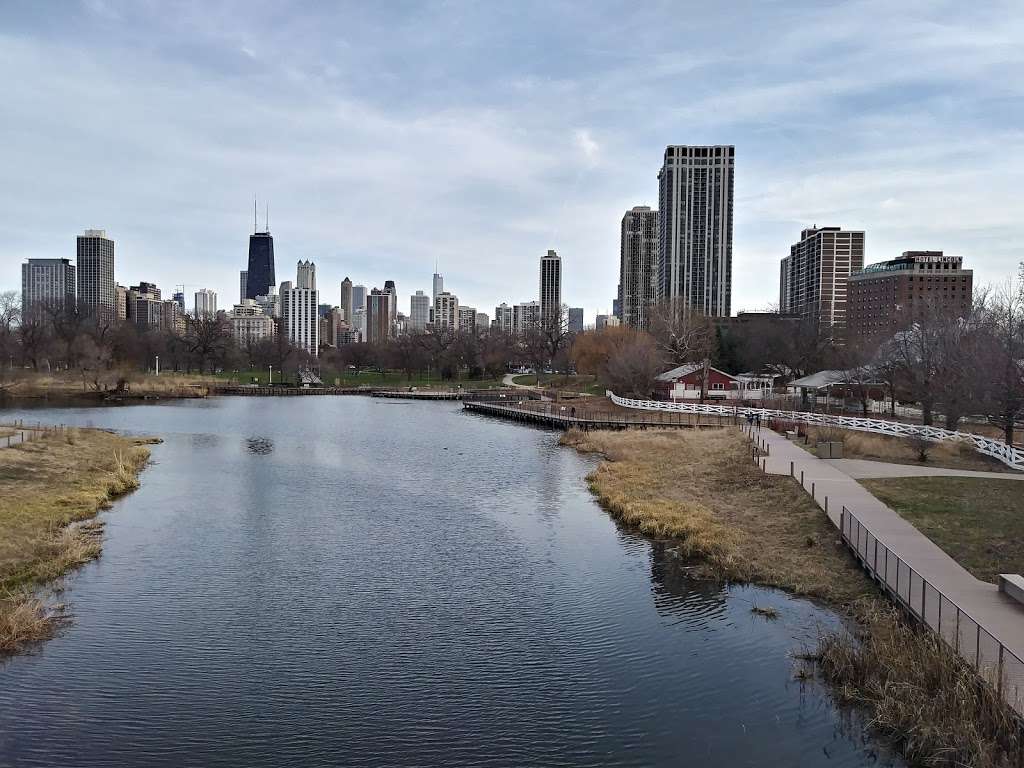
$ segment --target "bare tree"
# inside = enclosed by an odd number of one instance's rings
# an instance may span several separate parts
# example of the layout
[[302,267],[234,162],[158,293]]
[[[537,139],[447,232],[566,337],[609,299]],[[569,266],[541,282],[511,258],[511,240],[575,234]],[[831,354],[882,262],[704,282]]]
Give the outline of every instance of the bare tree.
[[698,366],[702,400],[707,398],[711,366],[718,349],[718,335],[714,322],[710,317],[679,302],[668,301],[652,306],[649,313],[651,333],[663,358],[667,364],[674,366],[689,364]]
[[984,312],[985,341],[981,356],[983,369],[988,383],[986,397],[1004,434],[1005,443],[1013,445],[1016,422],[1024,411],[1024,262],[1016,280],[1005,285],[993,295]]
[[200,373],[205,373],[209,365],[211,371],[216,364],[223,361],[233,341],[230,325],[222,315],[199,314],[186,316],[186,332],[184,338],[186,348],[191,357],[197,361]]
[[658,374],[662,371],[663,364],[659,350],[652,338],[646,334],[636,334],[634,343],[616,349],[607,362],[603,377],[609,387],[618,394],[644,399],[648,398],[652,395]]

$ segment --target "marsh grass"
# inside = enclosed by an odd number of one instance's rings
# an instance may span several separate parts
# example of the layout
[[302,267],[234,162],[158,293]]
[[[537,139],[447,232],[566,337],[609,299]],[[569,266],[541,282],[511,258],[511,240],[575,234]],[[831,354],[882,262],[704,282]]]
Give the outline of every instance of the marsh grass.
[[871,725],[889,736],[913,765],[971,766],[975,768],[1000,768],[1019,765],[1021,738],[1020,724],[992,686],[982,682],[972,668],[932,632],[907,624],[893,607],[869,601],[856,606],[854,632],[826,634],[819,639],[820,668],[839,700],[862,707],[871,713]]
[[[3,389],[6,395],[14,398],[63,397],[104,394],[131,397],[204,397],[208,395],[211,386],[217,383],[217,379],[211,376],[192,375],[171,373],[158,376],[144,373],[112,371],[104,374],[97,380],[83,380],[81,376],[22,372]],[[124,390],[117,390],[120,383],[125,385]]]
[[[812,679],[816,664],[839,701],[865,709],[871,726],[892,739],[913,765],[1000,768],[1015,765],[1021,748],[1012,712],[936,635],[910,625],[878,592],[840,541],[838,533],[823,513],[789,477],[763,475],[750,461],[748,445],[736,429],[660,431],[566,432],[561,443],[606,458],[588,477],[591,489],[608,512],[624,524],[656,537],[677,539],[681,553],[702,560],[704,575],[779,587],[791,592],[822,598],[849,617],[851,630],[822,634],[816,647],[794,655],[796,680]],[[752,612],[763,615],[775,609],[752,606]]]
[[9,652],[48,636],[55,627],[55,620],[32,595],[33,587],[52,580],[100,555],[102,523],[91,519],[113,499],[138,487],[138,474],[148,461],[150,451],[141,444],[150,441],[133,439],[98,430],[78,429],[47,434],[41,439],[0,451],[0,570],[0,652]]

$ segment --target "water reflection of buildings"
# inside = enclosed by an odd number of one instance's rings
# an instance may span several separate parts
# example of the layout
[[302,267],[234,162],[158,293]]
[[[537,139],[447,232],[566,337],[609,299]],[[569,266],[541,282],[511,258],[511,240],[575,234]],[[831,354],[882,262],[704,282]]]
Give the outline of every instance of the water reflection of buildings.
[[248,453],[256,455],[270,455],[273,451],[274,445],[271,439],[264,437],[252,437],[246,439],[246,449]]
[[693,564],[688,562],[678,553],[669,541],[650,541],[651,585],[655,608],[659,614],[684,619],[686,623],[698,627],[704,627],[725,615],[728,592],[726,585],[718,581],[695,577]]

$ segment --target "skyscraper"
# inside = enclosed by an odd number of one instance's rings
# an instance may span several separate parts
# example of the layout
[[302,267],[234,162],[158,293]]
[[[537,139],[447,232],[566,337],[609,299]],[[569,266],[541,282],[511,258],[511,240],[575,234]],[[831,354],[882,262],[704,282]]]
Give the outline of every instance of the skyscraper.
[[316,268],[313,262],[307,260],[297,262],[297,272],[296,287],[311,290],[316,290]]
[[391,311],[392,297],[386,291],[374,288],[366,298],[365,320],[366,328],[365,340],[369,343],[383,343],[393,336],[393,326]]
[[656,273],[658,238],[658,213],[647,206],[636,206],[624,214],[621,224],[620,255],[619,306],[613,308],[613,314],[618,315],[624,324],[643,329],[648,328],[648,309],[656,301]]
[[80,311],[98,315],[108,312],[112,318],[116,311],[114,268],[114,241],[107,238],[104,230],[85,230],[84,234],[77,237],[76,268],[78,301]]
[[409,329],[416,331],[420,331],[424,330],[429,321],[431,304],[431,297],[426,295],[422,290],[418,290],[410,298]]
[[240,286],[239,303],[243,305],[247,297],[247,276],[248,274],[246,270],[240,270]]
[[546,255],[540,258],[540,308],[541,322],[550,323],[558,321],[561,308],[561,261],[555,250],[548,250]]
[[800,241],[791,246],[790,255],[782,259],[780,266],[780,296],[779,313],[794,314],[815,319],[821,329],[829,334],[841,335],[846,324],[847,306],[847,283],[852,273],[863,269],[865,252],[865,233],[861,231],[844,231],[838,227],[813,227],[802,230]]
[[432,299],[432,303],[440,293],[444,291],[443,282],[443,275],[435,272],[433,275],[432,288],[433,286]]
[[195,317],[201,317],[212,318],[216,316],[217,312],[217,296],[216,292],[208,289],[201,289],[194,294],[194,307]]
[[584,328],[584,312],[583,308],[569,308],[568,313],[568,327],[567,329],[569,333],[581,333]]
[[315,265],[308,261],[304,262],[300,261],[297,266],[297,283],[283,282],[280,291],[281,313],[281,333],[295,346],[305,350],[315,357],[319,350],[319,297],[315,281]]
[[22,317],[29,318],[45,308],[73,309],[75,305],[76,269],[68,259],[52,258],[30,258],[22,266]]
[[436,330],[441,330],[445,329],[455,331],[458,327],[458,297],[446,291],[443,291],[435,297],[434,312],[434,326]]
[[659,174],[658,247],[658,299],[693,309],[710,316],[729,316],[731,312],[731,270],[732,260],[734,147],[726,145],[704,146],[673,146],[667,147]]
[[343,314],[343,320],[351,326],[353,319],[352,313],[353,307],[353,284],[349,277],[346,276],[340,286],[340,301],[339,306]]
[[506,333],[513,333],[515,329],[513,307],[504,302],[495,307],[494,325],[497,329]]
[[268,295],[270,286],[276,286],[273,239],[269,231],[269,226],[265,226],[264,232],[256,231],[250,236],[246,282],[246,293],[244,298],[255,298],[261,295]]

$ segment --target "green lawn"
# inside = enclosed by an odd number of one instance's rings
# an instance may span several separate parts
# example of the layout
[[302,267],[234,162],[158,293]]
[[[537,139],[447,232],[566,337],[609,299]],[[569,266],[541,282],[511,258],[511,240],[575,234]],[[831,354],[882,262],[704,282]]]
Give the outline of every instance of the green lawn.
[[994,583],[998,573],[1024,573],[1024,481],[955,477],[929,477],[922,478],[877,479],[861,481],[862,485],[897,512],[979,579]]

